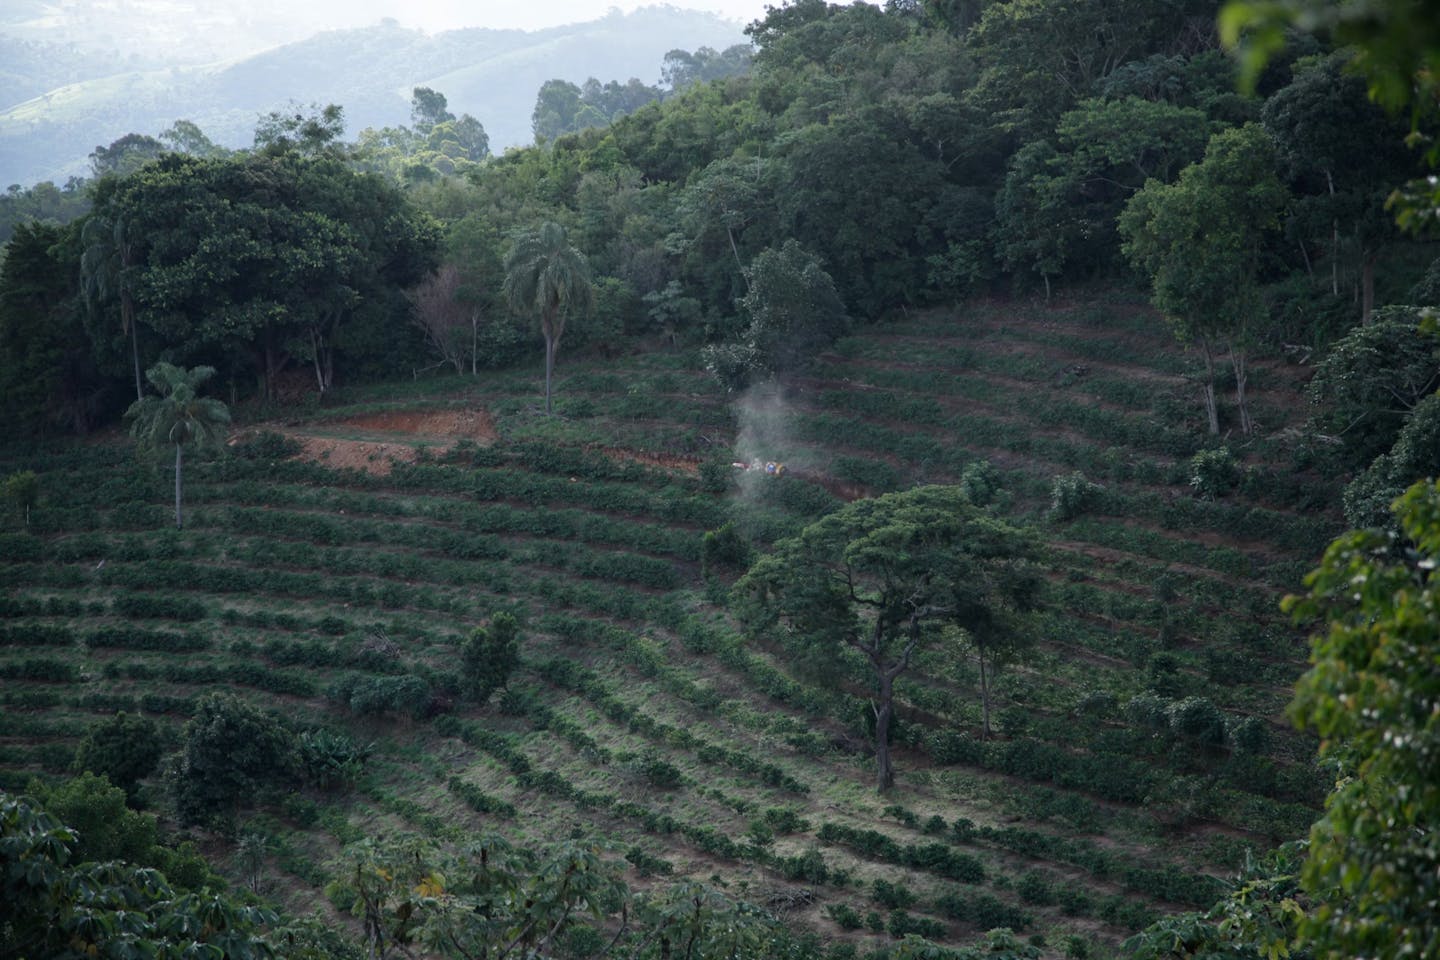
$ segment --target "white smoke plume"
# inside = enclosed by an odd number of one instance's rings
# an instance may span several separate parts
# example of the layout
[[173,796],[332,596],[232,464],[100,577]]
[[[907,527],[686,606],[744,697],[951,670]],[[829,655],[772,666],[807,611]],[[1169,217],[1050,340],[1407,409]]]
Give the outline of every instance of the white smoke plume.
[[760,483],[774,482],[777,478],[766,474],[762,465],[769,463],[783,464],[788,473],[810,467],[808,452],[796,447],[793,436],[792,415],[780,386],[771,380],[750,387],[736,399],[735,406],[739,426],[735,447],[736,460],[747,465],[761,464],[762,469],[751,469],[740,472],[740,490],[743,498],[750,498]]

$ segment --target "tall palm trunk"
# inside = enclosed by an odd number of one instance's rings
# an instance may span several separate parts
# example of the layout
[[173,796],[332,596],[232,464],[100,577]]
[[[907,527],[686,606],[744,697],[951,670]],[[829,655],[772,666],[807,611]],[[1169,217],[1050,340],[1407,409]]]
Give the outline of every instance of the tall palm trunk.
[[121,290],[121,299],[122,321],[130,334],[132,353],[132,360],[137,399],[143,398],[143,392],[141,372],[138,356],[138,332],[133,313],[133,305],[128,291]]
[[177,530],[183,528],[182,514],[181,485],[183,453],[183,445],[176,442],[175,477],[175,518]]
[[545,372],[545,407],[547,415],[552,414],[552,379],[555,350],[555,345],[553,337],[547,336],[546,341]]
[[557,299],[548,304],[542,317],[541,329],[546,343],[545,366],[545,389],[546,415],[552,414],[552,381],[554,361],[560,335],[563,331],[560,321],[560,305]]

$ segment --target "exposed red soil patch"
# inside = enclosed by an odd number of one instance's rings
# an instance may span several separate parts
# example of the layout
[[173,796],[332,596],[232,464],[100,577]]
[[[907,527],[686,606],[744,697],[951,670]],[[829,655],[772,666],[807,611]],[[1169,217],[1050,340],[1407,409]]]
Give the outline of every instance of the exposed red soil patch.
[[354,429],[428,438],[465,439],[483,443],[493,443],[498,437],[494,421],[489,412],[481,408],[459,410],[406,411],[400,410],[363,415],[325,424],[326,428]]
[[[444,448],[461,439],[487,445],[499,439],[493,418],[484,408],[449,410],[399,410],[374,413],[307,426],[303,429],[286,428],[278,431],[302,444],[299,459],[341,469],[353,469],[379,476],[388,475],[396,463],[410,463],[416,461],[421,446],[438,445]],[[373,440],[331,436],[330,433],[372,433],[378,435]]]
[[301,443],[302,448],[297,458],[339,469],[354,469],[380,476],[388,475],[396,463],[414,462],[418,454],[417,448],[403,443],[392,443],[348,440],[305,436],[291,433],[287,434]]

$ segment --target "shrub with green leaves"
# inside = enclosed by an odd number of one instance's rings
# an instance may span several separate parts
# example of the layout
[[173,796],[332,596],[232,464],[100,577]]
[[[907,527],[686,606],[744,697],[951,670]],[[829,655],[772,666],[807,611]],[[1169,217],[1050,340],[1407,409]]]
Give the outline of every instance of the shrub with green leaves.
[[661,789],[675,789],[682,785],[684,781],[683,775],[677,767],[660,757],[654,755],[650,755],[640,759],[637,764],[637,770],[651,786]]
[[959,479],[959,486],[967,500],[977,506],[987,506],[995,502],[1002,491],[1002,479],[998,470],[987,460],[970,461],[964,468]]
[[123,712],[90,726],[76,751],[73,768],[78,772],[88,771],[106,778],[133,798],[140,780],[149,775],[158,764],[162,751],[162,742],[157,724],[149,718]]
[[1051,503],[1048,516],[1055,521],[1065,521],[1070,520],[1086,512],[1094,506],[1103,490],[1101,486],[1087,479],[1083,472],[1077,471],[1072,473],[1055,477],[1051,486]]
[[1224,716],[1210,699],[1199,697],[1187,697],[1169,705],[1166,710],[1168,723],[1173,733],[1187,741],[1203,747],[1220,747],[1226,743],[1226,725]]
[[1238,462],[1228,447],[1223,446],[1199,451],[1191,458],[1189,484],[1196,495],[1205,501],[1218,499],[1230,491],[1239,483],[1241,475]]
[[302,732],[297,741],[301,767],[307,780],[322,788],[351,783],[358,779],[373,749],[371,744],[359,744],[345,732],[321,728]]
[[24,525],[29,526],[31,510],[38,504],[40,488],[39,481],[35,472],[31,470],[11,472],[0,483],[0,499],[9,503],[16,516]]
[[289,782],[298,764],[295,735],[281,721],[231,694],[217,693],[204,695],[196,702],[194,715],[183,727],[181,752],[166,767],[166,782],[180,816],[185,822],[200,823],[217,816],[233,815],[241,804],[253,801],[261,785]]
[[507,684],[510,676],[519,663],[519,642],[518,623],[513,615],[501,611],[493,616],[489,625],[477,628],[462,648],[461,661],[461,675],[462,689],[466,697],[478,703],[486,703],[493,693]]
[[703,535],[701,550],[702,571],[708,576],[718,567],[739,569],[748,565],[753,554],[749,541],[733,522],[728,521],[717,529],[708,531]]
[[872,887],[873,899],[882,905],[893,910],[901,910],[912,906],[918,901],[918,897],[903,882],[893,883],[877,877],[873,882]]

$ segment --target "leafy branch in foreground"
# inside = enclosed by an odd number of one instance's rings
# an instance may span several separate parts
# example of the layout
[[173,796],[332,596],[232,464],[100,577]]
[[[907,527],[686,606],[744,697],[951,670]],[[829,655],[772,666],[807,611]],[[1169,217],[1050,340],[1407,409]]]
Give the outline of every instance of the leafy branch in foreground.
[[556,954],[563,943],[567,955],[597,959],[611,955],[639,959],[682,956],[693,960],[763,958],[784,955],[786,936],[773,918],[742,902],[735,902],[700,884],[685,882],[652,894],[631,893],[620,876],[624,863],[605,859],[596,846],[576,840],[539,850],[517,847],[494,835],[454,848],[444,848],[425,838],[406,836],[386,839],[365,839],[346,848],[337,865],[337,878],[326,891],[338,902],[347,902],[362,921],[372,957],[419,943],[446,956],[491,960]]

